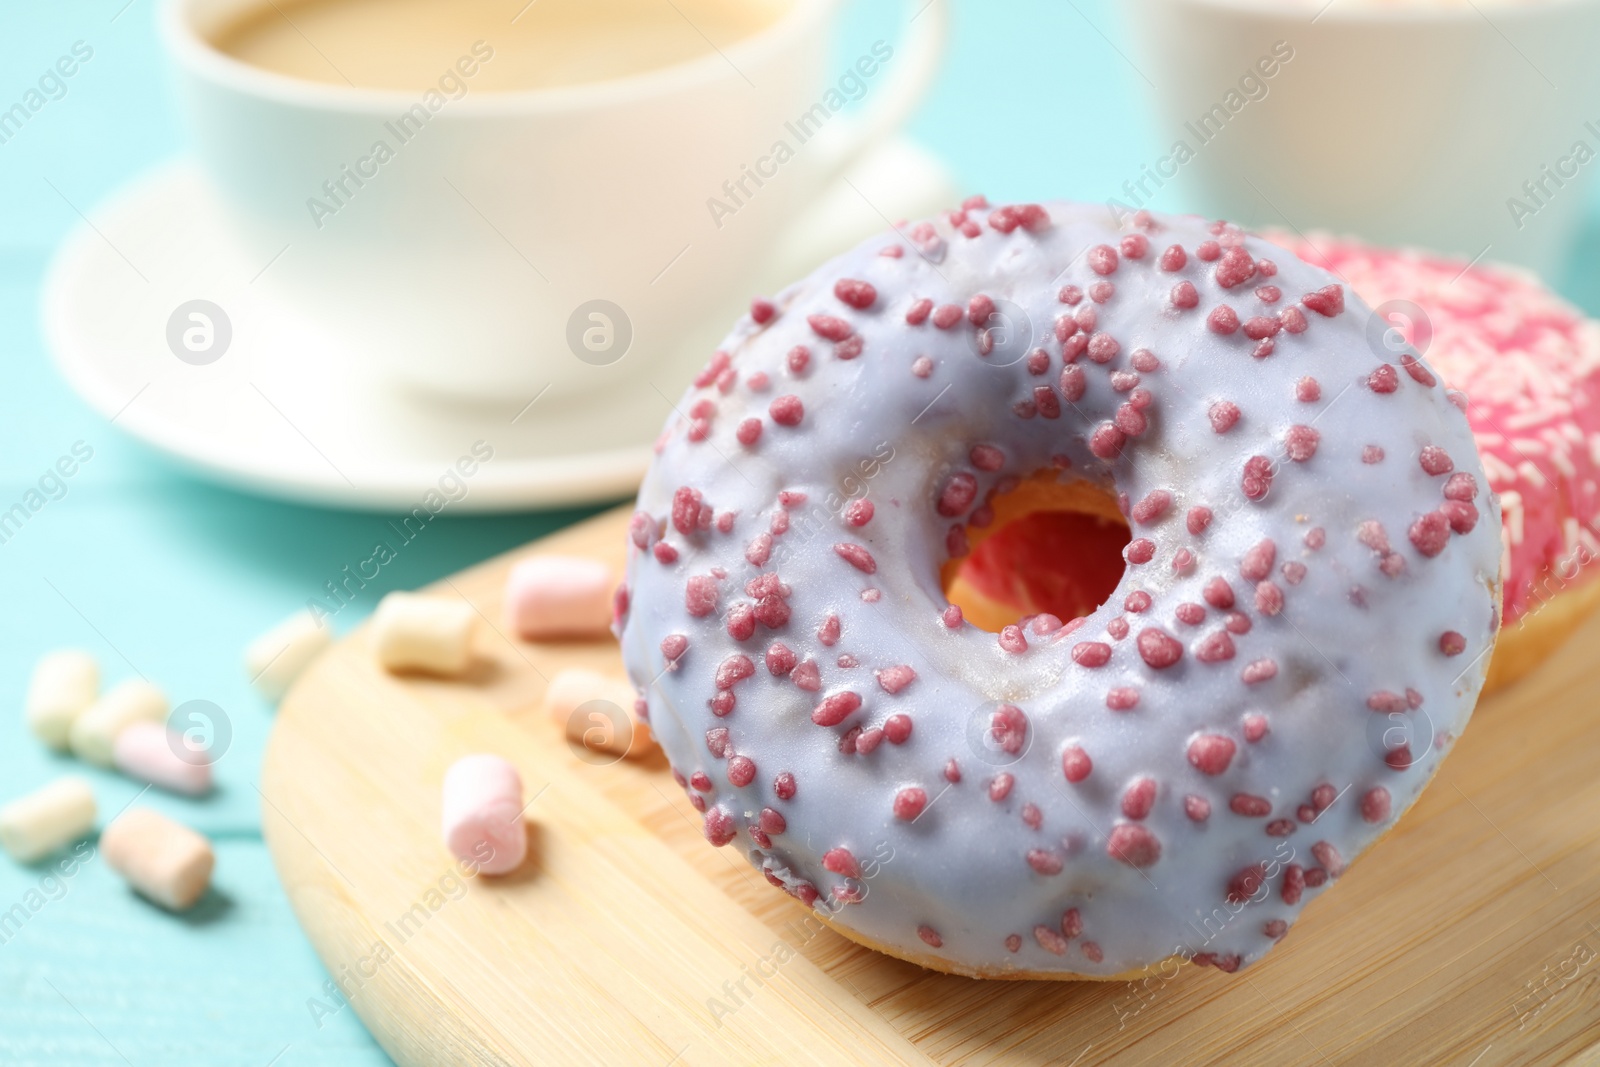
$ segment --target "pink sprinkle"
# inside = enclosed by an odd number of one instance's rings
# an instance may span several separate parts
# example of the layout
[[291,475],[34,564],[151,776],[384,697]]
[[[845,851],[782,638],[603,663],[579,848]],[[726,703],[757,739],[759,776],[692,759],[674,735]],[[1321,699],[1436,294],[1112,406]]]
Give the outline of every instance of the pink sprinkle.
[[1307,883],[1303,868],[1296,864],[1291,864],[1285,868],[1282,886],[1280,891],[1283,902],[1291,906],[1299,903],[1302,897],[1303,891]]
[[920,325],[927,320],[934,307],[933,300],[926,298],[916,300],[905,315],[905,321],[911,325]]
[[814,723],[821,726],[830,727],[836,725],[860,708],[862,700],[859,695],[851,691],[841,691],[829,695],[813,710],[811,718]]
[[1229,305],[1219,305],[1208,314],[1207,325],[1211,331],[1220,335],[1230,335],[1238,331],[1241,323],[1237,314]]
[[862,873],[859,863],[848,849],[841,847],[836,847],[825,852],[822,861],[824,868],[832,873],[851,878],[860,878]]
[[1110,645],[1102,642],[1081,642],[1074,646],[1071,653],[1072,660],[1081,666],[1088,668],[1097,668],[1105,665],[1110,659],[1112,650]]
[[1241,489],[1247,498],[1254,501],[1264,498],[1270,490],[1273,477],[1273,469],[1271,461],[1264,456],[1256,455],[1246,461],[1241,480]]
[[1020,654],[1026,651],[1028,647],[1024,632],[1020,626],[1013,624],[1003,628],[998,635],[999,646],[1006,652],[1014,654]]
[[1146,611],[1154,601],[1148,592],[1137,590],[1126,596],[1124,603],[1124,610],[1136,614]]
[[913,375],[919,378],[928,378],[931,374],[934,368],[933,360],[926,356],[920,356],[912,362],[911,368]]
[[970,298],[967,310],[967,319],[973,326],[980,327],[984,326],[995,311],[995,304],[992,298],[982,293]]
[[1474,500],[1478,492],[1476,480],[1473,476],[1464,472],[1456,472],[1447,480],[1443,492],[1444,498],[1465,502],[1470,502]]
[[1444,655],[1452,657],[1460,654],[1465,651],[1466,641],[1463,635],[1455,631],[1445,631],[1439,638],[1439,649]]
[[1330,842],[1320,841],[1311,846],[1312,855],[1327,872],[1329,877],[1336,878],[1343,873],[1345,865],[1340,853]]
[[1141,820],[1148,816],[1153,806],[1157,790],[1157,784],[1153,778],[1143,777],[1132,783],[1124,793],[1121,802],[1121,810],[1127,818]]
[[853,501],[845,507],[844,518],[849,525],[859,527],[866,525],[873,517],[876,508],[870,500],[864,498]]
[[1099,945],[1095,941],[1086,940],[1081,943],[1081,948],[1086,958],[1094,963],[1099,963],[1103,961],[1103,953]]
[[913,668],[908,665],[898,665],[886,668],[877,672],[877,678],[880,685],[884,690],[892,695],[897,694],[917,678],[916,673]]
[[1290,427],[1285,436],[1285,452],[1291,460],[1297,462],[1306,462],[1314,456],[1320,441],[1320,434],[1315,428],[1305,425],[1295,425]]
[[1409,539],[1418,552],[1425,557],[1432,558],[1442,552],[1449,538],[1450,532],[1450,523],[1448,518],[1443,512],[1435,511],[1422,516],[1413,523],[1408,531]]
[[774,779],[774,793],[780,800],[789,800],[795,796],[797,789],[796,778],[791,772],[782,772]]
[[1435,446],[1426,446],[1421,449],[1419,460],[1422,469],[1430,475],[1436,476],[1450,473],[1454,468],[1453,461],[1446,451]]
[[1077,745],[1069,746],[1063,751],[1062,760],[1063,772],[1067,781],[1076,784],[1088,778],[1092,770],[1092,762],[1086,751]]
[[1142,259],[1148,251],[1149,245],[1148,238],[1142,234],[1137,233],[1124,236],[1120,243],[1120,250],[1126,258],[1134,260]]
[[1214,278],[1223,289],[1232,288],[1249,280],[1256,275],[1256,266],[1252,258],[1246,250],[1240,247],[1230,247],[1222,256],[1214,272]]
[[1245,716],[1242,723],[1244,736],[1247,743],[1256,743],[1263,739],[1269,733],[1269,724],[1267,718],[1260,714],[1251,714]]
[[964,624],[962,609],[957,605],[951,604],[941,614],[941,620],[948,629],[958,629]]
[[1342,287],[1337,284],[1331,284],[1323,288],[1302,297],[1301,303],[1311,310],[1326,317],[1332,317],[1340,313],[1344,308],[1344,296]]
[[1086,261],[1094,272],[1103,276],[1113,274],[1118,269],[1118,256],[1117,251],[1108,245],[1102,244],[1094,247],[1087,253]]
[[1141,656],[1148,666],[1159,671],[1175,664],[1182,658],[1183,650],[1182,644],[1160,628],[1148,627],[1138,634],[1136,643]]
[[1126,545],[1123,551],[1124,558],[1127,562],[1137,565],[1148,563],[1155,555],[1156,547],[1154,542],[1147,538],[1137,538]]
[[1208,799],[1192,794],[1186,796],[1184,802],[1185,813],[1190,820],[1196,822],[1205,822],[1209,817],[1212,808]]
[[[1276,556],[1276,547],[1272,539],[1263,539],[1245,553],[1239,570],[1241,577],[1253,582],[1263,580],[1271,574]],[[1220,607],[1229,607],[1232,603],[1225,605],[1216,605]]]
[[1384,821],[1389,817],[1391,809],[1391,798],[1388,790],[1378,785],[1367,792],[1361,797],[1360,808],[1363,819],[1369,823],[1379,823]]
[[1034,936],[1041,948],[1055,955],[1064,955],[1068,950],[1069,942],[1054,930],[1042,925],[1036,925],[1033,929]]
[[1202,734],[1192,740],[1186,753],[1189,763],[1204,774],[1215,776],[1224,773],[1227,769],[1236,750],[1235,742],[1225,736],[1212,734]]
[[1174,244],[1168,247],[1162,254],[1159,261],[1159,268],[1165,272],[1174,272],[1183,268],[1187,262],[1187,255],[1181,245]]
[[920,939],[935,949],[941,948],[943,944],[942,940],[939,934],[930,926],[924,924],[917,927],[917,933]]
[[1379,394],[1390,394],[1396,391],[1399,383],[1397,374],[1393,366],[1386,364],[1379,367],[1368,376],[1367,383],[1372,392]]
[[1381,446],[1373,445],[1368,445],[1363,447],[1362,460],[1364,464],[1373,465],[1382,462],[1385,457],[1385,451]]
[[732,816],[719,807],[713,807],[706,813],[703,825],[703,832],[708,841],[716,847],[725,846],[733,840],[737,832]]
[[940,329],[949,329],[962,319],[964,312],[958,305],[946,304],[936,308],[932,314],[933,324]]
[[1256,586],[1255,595],[1255,604],[1257,611],[1264,615],[1275,616],[1281,612],[1284,604],[1284,596],[1280,587],[1270,581],[1262,581]]
[[838,543],[833,546],[836,553],[860,571],[869,575],[876,573],[876,562],[871,553],[863,546],[851,543]]
[[715,579],[708,575],[696,575],[689,578],[686,584],[686,607],[692,617],[703,617],[709,615],[716,609],[719,593]]
[[1198,245],[1196,252],[1197,257],[1203,261],[1210,262],[1217,260],[1221,254],[1221,248],[1218,242],[1213,240],[1207,240]]
[[[1234,593],[1226,579],[1220,576],[1215,576],[1207,582],[1203,590],[1203,596],[1207,603],[1216,608],[1224,610],[1232,608],[1235,602]],[[1271,563],[1269,558],[1266,566],[1270,570]],[[1272,542],[1268,541],[1262,543],[1268,545]]]
[[863,755],[869,754],[878,747],[884,738],[882,728],[870,728],[861,731],[856,737],[855,746],[856,753]]
[[961,772],[957,762],[953,757],[947,761],[944,770],[944,776],[946,780],[952,783],[959,783],[961,780]]
[[792,374],[799,375],[803,373],[809,364],[810,356],[809,350],[804,346],[797,345],[789,350],[786,357],[787,366]]
[[1166,513],[1172,502],[1172,495],[1169,491],[1157,489],[1152,491],[1132,507],[1131,516],[1135,522],[1146,525],[1153,523]]
[[1291,306],[1281,310],[1278,317],[1285,331],[1291,334],[1299,334],[1305,332],[1309,324],[1303,312],[1296,306]]
[[728,690],[738,683],[754,674],[754,663],[744,654],[736,654],[727,658],[718,666],[715,676],[715,686],[720,690]]
[[898,792],[895,797],[893,805],[893,812],[896,817],[904,821],[912,821],[919,817],[926,807],[928,800],[927,793],[920,787],[908,787]]
[[947,480],[940,492],[936,505],[939,514],[948,517],[955,517],[964,514],[972,505],[977,495],[977,482],[973,476],[965,472],[958,472]]
[[[1270,304],[1275,303],[1281,299],[1281,291],[1277,286],[1271,285],[1264,285],[1255,289],[1255,296],[1264,303]],[[1268,261],[1261,261],[1264,263]]]
[[792,427],[800,424],[804,414],[803,402],[796,396],[792,394],[777,397],[770,405],[769,412],[774,421],[780,425]]
[[853,327],[846,321],[838,317],[819,314],[812,314],[807,317],[807,322],[816,334],[830,341],[837,342],[843,341],[853,333]]
[[1212,520],[1213,514],[1210,508],[1203,506],[1193,506],[1189,510],[1186,517],[1186,527],[1191,536],[1199,536],[1207,529]]
[[864,310],[873,304],[877,296],[876,288],[868,282],[849,279],[840,279],[835,285],[833,290],[836,297],[853,308]]
[[822,688],[822,673],[813,659],[808,659],[796,667],[790,676],[799,688],[805,689],[806,693],[815,693]]
[[1213,632],[1198,642],[1195,648],[1196,660],[1207,663],[1222,662],[1233,659],[1236,653],[1234,644],[1228,633],[1224,630]]
[[1242,793],[1236,793],[1230,798],[1229,807],[1236,814],[1246,817],[1264,817],[1270,813],[1272,809],[1271,802],[1263,797]]
[[751,301],[750,310],[751,319],[758,325],[763,325],[772,320],[776,313],[775,305],[770,301],[759,297]]
[[1176,284],[1171,291],[1170,298],[1173,305],[1177,308],[1186,310],[1195,308],[1199,302],[1199,295],[1197,290],[1191,282],[1185,280]]
[[1254,661],[1247,665],[1241,673],[1241,678],[1247,684],[1252,685],[1275,678],[1279,670],[1275,660],[1267,658]]
[[1161,851],[1159,840],[1146,828],[1138,824],[1124,823],[1116,826],[1109,836],[1106,852],[1110,857],[1137,868],[1149,867],[1159,860]]
[[660,541],[655,544],[652,549],[653,554],[657,561],[663,564],[672,564],[679,558],[678,550],[668,542]]
[[1237,424],[1241,416],[1240,409],[1232,401],[1222,400],[1214,403],[1210,406],[1208,413],[1209,420],[1214,431],[1219,434],[1226,433]]
[[1089,443],[1091,452],[1099,458],[1109,460],[1119,455],[1126,441],[1126,433],[1110,422],[1103,422],[1092,432]]
[[794,670],[797,662],[797,655],[784,644],[776,642],[770,646],[765,655],[765,663],[771,674],[776,677],[782,677]]
[[997,803],[1003,801],[1010,793],[1014,785],[1014,776],[1007,772],[1000,772],[990,783],[988,787],[988,794],[991,801]]
[[749,785],[755,778],[757,771],[755,763],[747,757],[742,755],[735,755],[728,760],[727,773],[730,784],[737,788],[742,788]]
[[1107,707],[1115,711],[1130,711],[1138,705],[1140,696],[1138,689],[1133,687],[1117,687],[1108,691],[1106,699]]
[[1059,874],[1063,867],[1063,860],[1060,854],[1052,850],[1035,848],[1026,853],[1026,860],[1030,868],[1040,875],[1051,876]]

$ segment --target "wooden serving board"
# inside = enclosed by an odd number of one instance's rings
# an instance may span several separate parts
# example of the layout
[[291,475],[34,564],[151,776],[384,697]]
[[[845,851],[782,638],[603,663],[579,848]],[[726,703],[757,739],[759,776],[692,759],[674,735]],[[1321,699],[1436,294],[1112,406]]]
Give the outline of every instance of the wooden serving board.
[[[801,923],[807,912],[727,849],[711,849],[661,757],[597,767],[577,758],[539,707],[546,678],[567,665],[621,671],[614,643],[528,645],[500,634],[502,582],[514,558],[541,551],[589,553],[620,566],[627,511],[620,509],[454,576],[433,591],[466,598],[483,613],[478,668],[463,682],[391,677],[376,666],[362,629],[318,661],[283,703],[261,773],[265,835],[294,909],[325,963],[375,1037],[400,1064],[614,1063],[619,1064],[883,1063],[1516,1064],[1600,1061],[1600,671],[1595,661],[1598,618],[1534,675],[1485,702],[1420,803],[1329,891],[1309,906],[1284,943],[1259,964],[1235,976],[1189,966],[1135,983],[977,981],[928,972]],[[500,752],[519,766],[531,798],[532,860],[514,876],[460,882],[439,838],[439,784],[449,763],[472,751]]]

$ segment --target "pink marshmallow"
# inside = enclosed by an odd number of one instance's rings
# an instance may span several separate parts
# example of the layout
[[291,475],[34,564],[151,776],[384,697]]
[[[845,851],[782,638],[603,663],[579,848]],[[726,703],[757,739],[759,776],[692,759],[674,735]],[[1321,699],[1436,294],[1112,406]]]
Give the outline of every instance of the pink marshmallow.
[[[211,761],[206,754],[189,748],[181,735],[171,731],[161,722],[142,721],[131,723],[118,732],[113,745],[112,760],[114,766],[124,774],[172,791],[192,795],[203,795],[212,789]],[[187,758],[180,756],[180,752],[189,753]]]
[[607,564],[589,558],[570,556],[538,556],[518,562],[513,568],[507,584],[505,599],[508,621],[520,636],[530,640],[603,637],[609,633],[612,592],[616,582]]
[[445,844],[453,856],[489,875],[508,873],[523,864],[526,853],[526,832],[522,818],[523,798],[521,778],[508,761],[491,754],[473,754],[456,761],[446,772],[442,787],[442,827]]

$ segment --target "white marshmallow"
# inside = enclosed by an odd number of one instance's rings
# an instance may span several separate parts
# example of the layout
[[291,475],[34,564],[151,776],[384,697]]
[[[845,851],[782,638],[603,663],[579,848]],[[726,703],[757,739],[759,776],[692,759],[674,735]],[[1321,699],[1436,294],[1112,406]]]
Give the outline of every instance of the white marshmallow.
[[66,750],[72,723],[94,702],[99,690],[99,672],[97,663],[91,655],[81,649],[54,650],[42,657],[35,666],[26,700],[26,716],[30,729],[44,743],[57,750]]
[[319,654],[332,644],[333,636],[331,626],[322,623],[307,609],[292,615],[252,641],[245,650],[245,667],[252,684],[263,697],[274,702],[280,700],[292,684]]
[[603,563],[586,557],[566,556],[537,556],[517,562],[509,575],[505,595],[505,609],[508,623],[523,639],[540,640],[556,638],[599,638],[609,634],[612,593],[617,583],[610,568]]
[[484,874],[505,874],[521,866],[526,854],[526,829],[522,819],[523,793],[520,777],[510,762],[492,754],[475,754],[461,758],[448,769],[442,784],[442,831],[447,848],[456,859],[475,865]]
[[117,736],[129,725],[136,722],[164,722],[169,711],[167,698],[158,687],[138,678],[123,681],[108,691],[78,717],[72,725],[69,735],[71,750],[82,759],[102,767],[112,767],[114,746]]
[[116,769],[129,776],[176,792],[199,796],[209,792],[212,787],[212,773],[209,757],[192,762],[179,754],[179,750],[184,748],[183,736],[169,729],[162,723],[141,721],[128,724],[116,737],[113,748],[113,761]]
[[84,778],[74,775],[60,778],[43,787],[0,808],[0,845],[17,862],[28,863],[44,857],[74,841],[83,838],[92,830],[96,816],[96,803],[91,787]]
[[[622,678],[580,668],[571,668],[559,672],[551,679],[544,698],[547,714],[562,725],[571,743],[590,749],[639,759],[654,748],[654,740],[648,724],[638,718],[635,707],[637,695],[631,684]],[[602,701],[621,710],[620,716],[608,709],[599,708],[579,713],[581,706],[592,701]]]
[[208,887],[215,860],[212,848],[204,836],[149,809],[135,808],[114,819],[100,835],[100,850],[108,865],[124,877],[141,895],[173,911],[183,911],[196,903]]
[[372,621],[372,640],[380,663],[389,671],[419,671],[442,675],[457,675],[465,671],[471,662],[471,638],[476,610],[466,601],[395,592],[383,597]]

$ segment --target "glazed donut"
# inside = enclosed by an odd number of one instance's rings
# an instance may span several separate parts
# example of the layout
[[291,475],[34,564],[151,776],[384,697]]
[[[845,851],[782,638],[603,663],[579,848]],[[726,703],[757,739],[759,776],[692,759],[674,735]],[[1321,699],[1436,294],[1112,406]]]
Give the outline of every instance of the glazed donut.
[[[1334,277],[1226,224],[1140,214],[1113,228],[1102,209],[1062,202],[992,207],[976,197],[955,211],[856,247],[771,300],[756,300],[677,405],[639,495],[614,621],[639,701],[714,846],[731,846],[835,929],[864,944],[938,970],[988,977],[1112,978],[1176,957],[1232,971],[1262,956],[1305,906],[1414,801],[1472,712],[1498,627],[1500,524],[1465,418],[1415,353],[1376,354],[1366,340],[1368,312]],[[1070,621],[1044,612],[989,632],[967,622],[945,591],[971,548],[1044,507],[1130,525],[1113,593]]]
[[1596,525],[1600,518],[1600,327],[1524,271],[1504,266],[1480,265],[1415,251],[1381,249],[1320,233],[1302,236],[1276,233],[1267,236],[1312,263],[1337,272],[1360,297],[1381,312],[1405,342],[1417,346],[1445,381],[1468,397],[1466,411],[1492,490],[1502,501],[1505,549],[1501,569],[1504,582],[1503,627],[1492,658],[1486,691],[1520,678],[1555,650],[1600,603],[1600,582],[1592,582],[1600,556]]

